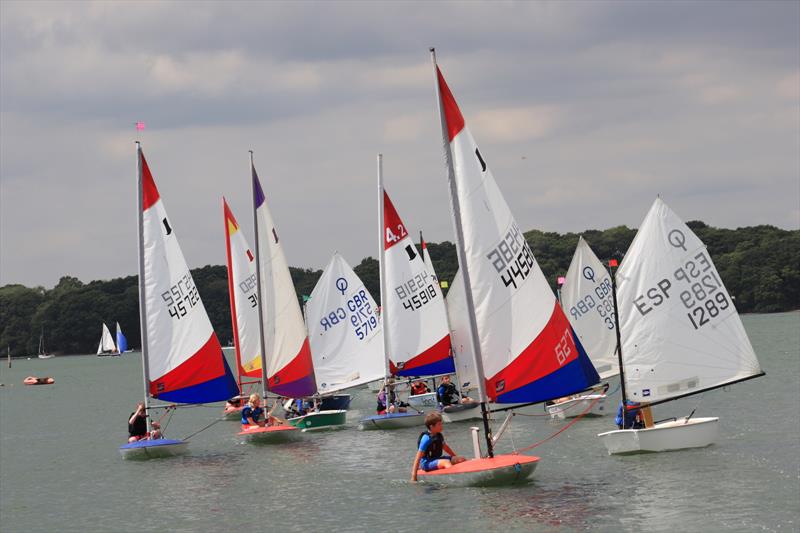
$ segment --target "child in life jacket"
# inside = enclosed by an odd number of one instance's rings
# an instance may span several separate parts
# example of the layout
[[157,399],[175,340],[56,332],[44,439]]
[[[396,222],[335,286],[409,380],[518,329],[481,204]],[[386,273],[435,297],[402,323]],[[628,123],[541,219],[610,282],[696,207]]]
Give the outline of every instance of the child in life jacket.
[[[428,430],[422,433],[418,440],[418,448],[412,468],[411,482],[417,481],[417,473],[420,468],[425,471],[450,468],[454,465],[465,461],[464,457],[459,456],[445,443],[442,431],[443,423],[442,416],[437,412],[432,412],[426,416],[425,423]],[[442,455],[445,451],[450,455]]]

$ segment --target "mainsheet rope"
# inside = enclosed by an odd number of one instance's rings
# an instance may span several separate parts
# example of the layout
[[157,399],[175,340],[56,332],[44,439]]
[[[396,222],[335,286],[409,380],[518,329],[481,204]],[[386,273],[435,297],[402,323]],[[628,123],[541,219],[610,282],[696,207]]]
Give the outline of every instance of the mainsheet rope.
[[[512,452],[512,454],[521,454],[521,453],[535,448],[559,435],[581,419],[590,411],[599,400],[603,399],[602,396],[594,399],[586,409],[563,427],[551,435],[531,445]],[[514,413],[515,417],[518,413]]]

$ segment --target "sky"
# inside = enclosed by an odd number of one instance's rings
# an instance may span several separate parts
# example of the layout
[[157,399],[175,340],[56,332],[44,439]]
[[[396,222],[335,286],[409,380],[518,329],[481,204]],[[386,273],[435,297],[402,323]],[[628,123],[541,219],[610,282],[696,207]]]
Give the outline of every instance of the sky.
[[728,228],[768,224],[791,230],[800,228],[800,2],[238,2],[38,2],[0,1],[0,285],[13,283],[50,288],[64,275],[87,281],[136,275],[137,259],[135,140],[139,139],[190,268],[226,264],[221,198],[225,196],[253,247],[249,153],[251,149],[290,266],[322,269],[336,250],[353,265],[378,252],[376,154],[384,154],[384,185],[410,232],[434,243],[454,239],[429,47],[435,46],[439,65],[476,140],[521,228],[561,232],[639,225],[657,194],[682,218]]

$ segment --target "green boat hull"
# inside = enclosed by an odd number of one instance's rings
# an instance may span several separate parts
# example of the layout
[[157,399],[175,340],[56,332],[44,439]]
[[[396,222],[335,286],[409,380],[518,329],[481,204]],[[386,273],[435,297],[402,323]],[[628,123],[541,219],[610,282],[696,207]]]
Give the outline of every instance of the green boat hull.
[[328,429],[334,428],[338,426],[343,426],[346,422],[346,410],[327,410],[314,413],[310,413],[304,416],[300,417],[291,418],[287,420],[290,424],[305,431]]

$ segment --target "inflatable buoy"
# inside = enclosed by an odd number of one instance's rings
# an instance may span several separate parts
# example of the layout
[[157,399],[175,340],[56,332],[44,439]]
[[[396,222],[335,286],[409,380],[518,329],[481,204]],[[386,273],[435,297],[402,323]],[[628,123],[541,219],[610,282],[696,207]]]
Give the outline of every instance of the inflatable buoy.
[[22,381],[26,385],[48,385],[54,383],[54,379],[50,376],[44,377],[28,376]]

